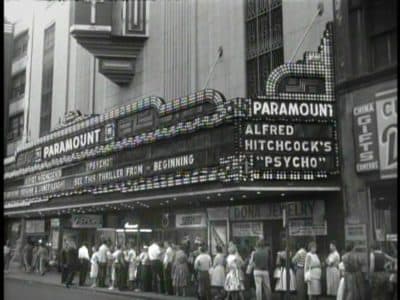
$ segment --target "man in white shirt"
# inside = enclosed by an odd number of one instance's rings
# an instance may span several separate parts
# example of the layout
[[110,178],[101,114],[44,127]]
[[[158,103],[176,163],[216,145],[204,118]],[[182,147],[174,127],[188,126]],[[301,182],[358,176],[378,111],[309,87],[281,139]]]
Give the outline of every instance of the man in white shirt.
[[175,253],[170,243],[166,241],[164,243],[165,252],[163,262],[163,267],[165,284],[166,294],[171,295],[173,295],[172,276],[172,264],[174,259]]
[[152,274],[152,291],[164,294],[165,289],[164,288],[163,268],[162,263],[160,258],[161,254],[161,250],[158,244],[154,241],[149,248],[148,251]]
[[90,259],[88,249],[86,246],[86,242],[84,242],[78,251],[79,267],[79,286],[84,286],[86,280],[87,272],[88,272]]
[[103,240],[101,246],[99,247],[98,254],[99,267],[97,280],[98,280],[97,286],[100,287],[105,287],[105,283],[107,267],[107,252],[109,252],[109,248],[108,248],[106,240]]

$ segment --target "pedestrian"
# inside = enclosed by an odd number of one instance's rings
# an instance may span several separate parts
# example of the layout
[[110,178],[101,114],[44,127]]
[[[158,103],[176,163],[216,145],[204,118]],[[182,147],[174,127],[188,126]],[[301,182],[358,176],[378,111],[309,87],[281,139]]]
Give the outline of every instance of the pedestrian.
[[153,240],[153,242],[148,249],[149,258],[151,267],[152,281],[152,291],[164,294],[164,285],[163,270],[163,266],[161,260],[161,250],[157,242]]
[[[252,249],[250,245],[249,247],[250,251],[248,256],[245,262],[246,269],[245,274],[245,290],[248,291],[248,297],[254,298],[255,296],[255,290],[254,269],[254,254],[256,250],[254,246]],[[246,242],[248,242],[247,239]]]
[[137,279],[137,268],[138,270],[137,258],[136,253],[134,249],[134,245],[132,241],[130,241],[129,244],[129,248],[127,254],[128,254],[127,259],[128,265],[129,263],[128,270],[128,288],[131,290],[135,289],[134,288],[134,283]]
[[344,263],[341,261],[338,266],[340,274],[340,279],[337,293],[336,300],[344,300],[344,276],[345,270]]
[[295,270],[296,284],[297,300],[305,300],[306,298],[306,284],[304,278],[304,268],[305,260],[307,253],[307,252],[303,246],[302,243],[299,242],[297,246],[297,251],[295,255],[293,256],[292,260]]
[[[115,278],[115,259],[113,256],[113,254],[116,250],[114,246],[110,246],[106,256],[107,256],[107,260],[106,277],[106,281],[108,284],[110,289],[114,288]],[[109,240],[106,244],[111,245],[111,243]]]
[[164,256],[163,263],[164,278],[166,294],[169,295],[173,295],[172,276],[172,266],[175,254],[175,252],[170,242],[166,241],[164,243],[165,252]]
[[38,253],[39,247],[37,243],[35,243],[33,247],[32,254],[32,271],[36,273],[37,272],[38,274],[39,270],[39,260]]
[[39,262],[39,272],[41,276],[44,276],[47,270],[47,266],[49,257],[49,252],[44,243],[41,239],[39,242],[38,256]]
[[105,287],[106,274],[107,270],[107,253],[109,252],[109,248],[105,239],[103,239],[98,251],[98,265],[99,267],[97,280],[98,280],[97,286],[100,287]]
[[365,287],[364,280],[361,269],[362,269],[362,264],[359,256],[355,251],[355,246],[352,242],[348,242],[346,249],[346,253],[342,256],[342,260],[344,268],[343,294],[336,298],[338,299],[349,300],[365,300]]
[[148,251],[148,246],[144,244],[141,254],[139,255],[140,263],[140,280],[141,290],[145,292],[147,292],[151,291],[152,277],[151,270],[151,266]]
[[212,265],[212,260],[210,256],[207,252],[206,246],[200,246],[200,254],[196,258],[194,262],[194,269],[197,274],[198,286],[198,299],[203,300],[211,300],[211,289],[210,274],[209,272]]
[[8,239],[5,244],[3,249],[4,259],[4,272],[7,273],[9,272],[9,266],[11,258],[11,253],[10,242]]
[[79,286],[84,286],[85,284],[87,273],[89,268],[90,260],[89,252],[87,247],[87,243],[85,242],[84,242],[78,251],[79,267]]
[[332,296],[336,297],[339,285],[340,279],[339,262],[340,264],[340,256],[337,250],[335,241],[331,241],[330,244],[330,253],[327,258],[326,263],[327,267],[326,272],[327,296]]
[[78,251],[77,251],[75,242],[73,241],[69,241],[68,245],[68,249],[66,255],[67,270],[68,270],[65,286],[68,288],[73,284],[74,277],[79,267]]
[[211,286],[212,290],[216,296],[216,299],[223,299],[224,295],[224,291],[225,275],[226,277],[225,270],[225,257],[223,253],[222,247],[219,245],[216,246],[216,251],[217,253],[214,258],[212,271],[211,276]]
[[257,243],[255,253],[254,251],[252,262],[254,266],[254,278],[256,290],[256,299],[259,300],[265,299],[272,300],[272,294],[270,282],[270,278],[269,271],[271,267],[268,262],[270,262],[270,253],[266,247],[265,241],[261,238]]
[[[193,251],[191,251],[189,255],[188,260],[189,271],[191,275],[191,281],[193,284],[197,284],[198,280],[197,279],[197,272],[195,272],[194,267],[194,262],[195,260],[200,254],[201,253],[200,248],[203,243],[200,237],[196,237],[193,244],[194,244],[194,248]],[[196,291],[198,290],[197,288]]]
[[372,299],[377,300],[385,300],[389,298],[389,293],[391,289],[390,282],[390,274],[385,270],[385,266],[389,263],[395,262],[396,260],[382,251],[380,245],[376,241],[372,247],[372,251],[370,255],[370,262],[371,284],[371,291]]
[[68,245],[68,241],[67,239],[64,243],[64,245],[61,251],[60,258],[61,279],[61,283],[65,285],[66,281],[68,274],[67,255]]
[[123,248],[121,244],[117,245],[117,250],[113,253],[114,261],[114,268],[115,272],[114,279],[115,286],[120,290],[122,290],[126,289],[127,277],[127,272],[126,265],[127,267],[127,262],[124,257]]
[[225,279],[224,288],[227,293],[227,300],[231,299],[231,295],[235,299],[240,298],[238,299],[244,300],[244,294],[243,296],[244,286],[244,275],[242,269],[244,264],[243,260],[239,254],[236,245],[230,241],[230,245],[228,247],[228,252],[229,254],[226,259],[227,274]]
[[94,245],[92,248],[92,256],[90,261],[91,265],[90,272],[90,278],[92,282],[92,283],[91,287],[94,288],[97,286],[97,279],[99,271],[99,258],[98,251]]
[[33,249],[32,243],[30,239],[28,239],[26,244],[23,249],[23,258],[24,268],[26,272],[31,272],[32,267],[32,263]]
[[317,247],[316,243],[313,241],[308,244],[308,252],[305,259],[304,271],[305,273],[305,280],[307,284],[307,293],[309,300],[318,299],[318,296],[321,295],[321,264],[318,256],[316,253]]
[[121,248],[122,247],[118,244],[116,247],[115,251],[109,251],[108,253],[108,257],[109,267],[111,261],[111,268],[110,272],[111,278],[111,282],[109,288],[109,290],[113,290],[115,288],[116,284],[116,277],[120,275],[121,269],[119,265],[119,254],[122,253]]
[[[296,282],[294,273],[291,264],[291,249],[288,249],[288,251],[284,250],[278,252],[277,255],[277,259],[276,264],[279,268],[279,277],[276,283],[275,290],[279,292],[281,297],[281,299],[283,299],[288,289],[291,294],[295,293],[296,289]],[[289,264],[289,286],[288,288],[287,277],[287,265],[286,267],[287,261]],[[287,255],[287,251],[288,253],[288,258]]]
[[184,250],[185,244],[181,245],[176,245],[176,250],[172,268],[172,283],[175,290],[175,296],[181,296],[186,297],[186,288],[189,282],[189,278],[188,259],[186,254]]

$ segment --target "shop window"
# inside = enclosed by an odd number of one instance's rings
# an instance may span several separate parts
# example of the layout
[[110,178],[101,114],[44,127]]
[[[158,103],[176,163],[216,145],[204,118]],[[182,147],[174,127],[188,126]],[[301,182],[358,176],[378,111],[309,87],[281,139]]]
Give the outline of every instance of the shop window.
[[27,31],[21,34],[17,37],[16,38],[14,42],[13,53],[13,59],[16,60],[24,56],[26,56],[27,52],[28,40],[28,33]]
[[9,118],[8,133],[8,141],[10,142],[18,140],[22,137],[24,124],[24,114],[22,113],[15,116]]
[[23,97],[25,92],[26,75],[25,71],[22,72],[14,76],[11,81],[11,101],[16,100],[17,100]]

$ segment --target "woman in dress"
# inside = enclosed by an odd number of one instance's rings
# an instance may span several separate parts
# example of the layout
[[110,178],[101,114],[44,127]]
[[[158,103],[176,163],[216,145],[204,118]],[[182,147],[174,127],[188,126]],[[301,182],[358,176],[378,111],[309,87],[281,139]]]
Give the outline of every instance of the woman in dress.
[[327,268],[326,271],[327,295],[328,296],[336,296],[338,290],[340,278],[339,266],[340,260],[340,256],[336,248],[336,244],[333,240],[330,244],[330,253],[327,258],[326,261]]
[[239,296],[239,299],[244,300],[244,294],[243,296],[244,286],[244,275],[242,270],[244,263],[243,259],[242,259],[237,250],[236,245],[231,242],[228,248],[229,255],[226,259],[227,274],[224,285],[224,288],[227,293],[227,300],[231,299],[231,297],[236,300]]
[[174,259],[172,267],[172,282],[176,296],[186,296],[186,288],[188,284],[189,280],[189,276],[188,259],[186,254],[181,245],[176,245],[176,250]]
[[345,273],[344,263],[342,262],[340,262],[338,267],[339,269],[340,275],[340,279],[337,293],[336,300],[344,300],[344,271]]
[[308,248],[309,251],[306,256],[304,269],[305,275],[305,280],[307,283],[307,292],[309,300],[318,299],[318,297],[321,293],[321,264],[317,254],[316,253],[317,248],[315,242],[310,242]]
[[136,251],[135,253],[133,242],[130,242],[129,244],[129,248],[127,252],[128,272],[128,287],[130,290],[134,289],[134,282],[136,281],[137,275],[137,262]]
[[90,279],[91,279],[93,283],[91,287],[93,288],[96,287],[97,278],[98,274],[98,253],[96,247],[92,247],[92,251],[93,253],[91,259]]
[[212,273],[211,274],[211,284],[212,290],[216,293],[213,293],[217,295],[217,299],[222,299],[224,293],[225,273],[225,265],[224,267],[225,258],[222,249],[221,245],[217,245],[216,248],[217,253],[215,257],[214,257]]
[[294,293],[296,291],[296,287],[295,276],[292,267],[290,266],[291,262],[290,257],[291,255],[291,251],[289,248],[289,258],[287,258],[286,257],[286,250],[280,251],[277,254],[277,259],[276,264],[279,268],[279,277],[277,283],[276,281],[275,291],[279,292],[281,296],[281,299],[283,299],[287,290],[287,272],[286,263],[287,259],[289,260],[289,289],[290,293]]
[[354,250],[355,246],[350,241],[346,247],[346,253],[342,257],[342,261],[344,265],[344,270],[343,293],[341,299],[346,300],[365,300],[365,292],[364,279],[361,270],[362,265],[359,257]]
[[298,251],[296,253],[293,257],[292,260],[295,270],[296,284],[297,300],[305,300],[306,298],[306,284],[304,278],[304,268],[305,258],[307,254],[307,252],[300,242],[297,246]]

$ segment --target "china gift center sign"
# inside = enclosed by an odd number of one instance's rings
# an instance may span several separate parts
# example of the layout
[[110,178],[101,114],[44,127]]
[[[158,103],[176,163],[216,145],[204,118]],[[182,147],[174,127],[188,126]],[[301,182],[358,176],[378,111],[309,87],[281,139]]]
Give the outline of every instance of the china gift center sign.
[[360,173],[380,170],[381,179],[396,178],[397,174],[397,106],[397,89],[391,89],[391,90],[380,92],[375,95],[375,101],[363,105],[355,106],[353,110],[356,157],[356,171]]

